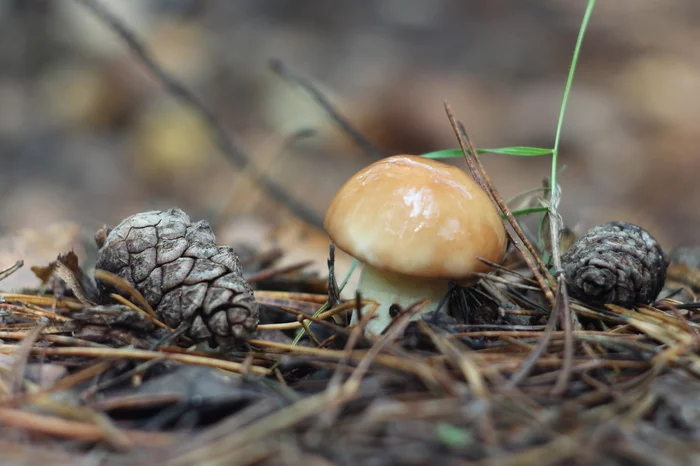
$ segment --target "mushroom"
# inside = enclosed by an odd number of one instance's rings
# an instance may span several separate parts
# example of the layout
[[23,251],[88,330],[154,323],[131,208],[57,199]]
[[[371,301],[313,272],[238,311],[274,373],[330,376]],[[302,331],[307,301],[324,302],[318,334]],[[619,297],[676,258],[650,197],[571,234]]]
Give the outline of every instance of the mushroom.
[[[427,297],[430,303],[415,317],[434,310],[448,291],[450,280],[467,286],[476,282],[474,272],[486,272],[491,268],[478,259],[501,262],[506,246],[506,232],[499,214],[489,197],[473,179],[460,169],[431,159],[409,155],[397,155],[382,159],[364,168],[348,180],[335,195],[327,211],[324,223],[325,229],[336,246],[364,264],[357,289],[364,298],[375,300],[380,304],[364,331],[368,335],[380,335],[391,321],[390,309],[396,304],[402,309]],[[351,321],[358,322],[356,312]]]

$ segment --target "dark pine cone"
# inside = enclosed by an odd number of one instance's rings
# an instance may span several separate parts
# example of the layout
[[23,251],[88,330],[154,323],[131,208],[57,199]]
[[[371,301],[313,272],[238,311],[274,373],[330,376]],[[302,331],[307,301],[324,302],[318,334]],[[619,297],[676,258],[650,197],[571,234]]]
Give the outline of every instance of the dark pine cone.
[[647,304],[652,302],[662,289],[665,279],[668,261],[657,241],[648,233],[639,226],[623,222],[610,222],[592,228],[574,243],[570,249],[562,258],[562,263],[571,296],[592,305],[615,304],[626,307],[631,307],[636,304]]
[[139,290],[162,320],[174,329],[184,322],[189,323],[188,336],[197,342],[208,341],[211,345],[233,346],[246,340],[258,324],[258,307],[251,288],[242,276],[239,260],[231,247],[216,245],[214,233],[206,221],[194,223],[180,208],[166,211],[153,211],[136,214],[124,220],[104,237],[97,240],[101,243],[96,267],[117,274]]

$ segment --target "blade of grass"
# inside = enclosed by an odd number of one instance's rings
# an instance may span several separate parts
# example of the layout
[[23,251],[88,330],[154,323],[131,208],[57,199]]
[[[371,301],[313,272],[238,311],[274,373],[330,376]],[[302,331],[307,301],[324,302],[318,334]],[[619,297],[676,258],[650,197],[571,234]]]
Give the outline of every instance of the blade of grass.
[[[513,147],[495,148],[476,149],[477,154],[484,154],[491,153],[505,155],[518,156],[525,157],[549,155],[553,153],[552,149],[532,147],[522,146],[517,146]],[[460,149],[448,149],[439,151],[422,154],[421,157],[432,159],[455,158],[464,156]]]
[[552,156],[551,185],[551,189],[555,189],[557,179],[557,163],[559,146],[562,127],[567,104],[583,40],[596,0],[589,0],[584,16],[580,26],[579,32],[575,46],[569,71],[566,82],[556,129],[554,146],[551,152]]
[[[545,207],[533,207],[535,208],[530,208],[513,211],[512,210],[511,214],[516,217],[519,216],[529,215],[527,214],[536,213],[547,212],[549,208]],[[502,217],[505,218],[504,214]]]

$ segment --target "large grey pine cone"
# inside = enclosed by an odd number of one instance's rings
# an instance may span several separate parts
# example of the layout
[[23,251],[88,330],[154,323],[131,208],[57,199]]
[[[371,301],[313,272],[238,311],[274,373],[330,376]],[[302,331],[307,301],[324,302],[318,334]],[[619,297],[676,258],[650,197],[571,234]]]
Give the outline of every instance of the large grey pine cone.
[[108,233],[100,248],[96,268],[112,272],[126,280],[140,291],[161,319],[174,329],[184,322],[190,324],[186,335],[198,342],[207,341],[213,345],[232,346],[244,342],[258,325],[258,307],[251,288],[242,276],[239,260],[231,247],[216,245],[214,233],[206,221],[193,222],[182,210],[175,208],[167,211],[153,211],[136,214],[124,220]]
[[577,240],[562,258],[562,263],[570,294],[574,297],[591,305],[614,304],[630,307],[636,304],[649,304],[656,298],[664,285],[668,261],[658,242],[647,232],[639,226],[624,222],[610,222],[592,228],[583,236]]

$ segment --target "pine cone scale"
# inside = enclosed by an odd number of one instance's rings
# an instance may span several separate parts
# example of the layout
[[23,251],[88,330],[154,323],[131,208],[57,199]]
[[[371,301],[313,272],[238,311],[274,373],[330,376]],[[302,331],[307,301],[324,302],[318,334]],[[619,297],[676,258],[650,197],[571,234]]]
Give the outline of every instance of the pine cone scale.
[[248,316],[248,310],[244,308],[240,307],[235,307],[227,310],[227,314],[229,322],[236,324],[241,324],[245,321]]
[[162,298],[163,290],[163,271],[160,267],[153,270],[153,271],[141,285],[141,287],[144,291],[143,290],[142,294],[152,296],[154,301],[160,302]]
[[156,266],[156,253],[155,248],[150,248],[141,252],[130,254],[131,259],[132,283],[137,284],[143,281],[152,273]]
[[206,341],[212,339],[212,334],[207,327],[204,322],[201,316],[197,315],[194,319],[190,329],[188,335],[196,341]]
[[138,253],[150,248],[152,248],[156,246],[158,238],[155,227],[145,227],[140,229],[131,229],[126,237],[125,241],[128,253]]
[[216,264],[209,260],[205,260],[197,259],[189,273],[183,281],[184,284],[191,285],[201,282],[215,280],[223,274],[227,272],[226,268],[220,265]]
[[188,244],[185,239],[180,237],[181,238],[169,239],[163,239],[156,245],[157,257],[157,265],[163,265],[167,263],[172,262],[183,255],[188,248]]
[[184,240],[184,236],[187,230],[183,220],[179,221],[170,220],[170,221],[161,222],[156,225],[157,234],[159,239],[164,240]]

